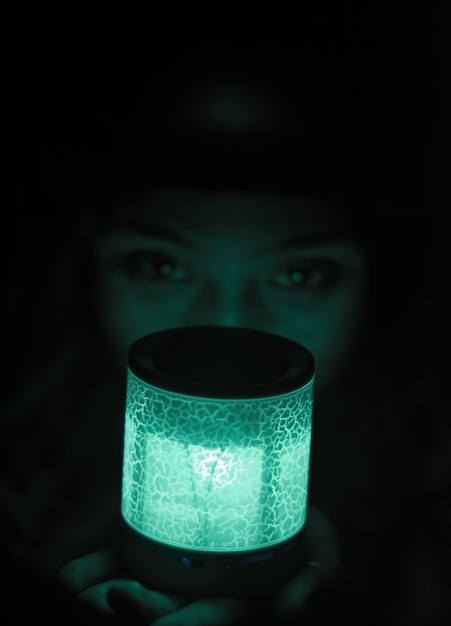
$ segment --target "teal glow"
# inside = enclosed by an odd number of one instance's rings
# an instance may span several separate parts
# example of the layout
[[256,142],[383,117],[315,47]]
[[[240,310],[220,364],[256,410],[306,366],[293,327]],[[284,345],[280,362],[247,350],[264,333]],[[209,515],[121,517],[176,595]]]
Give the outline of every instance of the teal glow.
[[210,101],[208,109],[210,116],[217,121],[227,126],[237,127],[246,126],[252,123],[255,119],[256,115],[256,111],[249,99],[245,94],[235,93],[229,94],[225,93],[223,94],[218,94]]
[[201,475],[201,485],[207,484],[209,488],[214,489],[222,488],[235,484],[240,485],[240,481],[237,481],[238,476],[245,471],[245,465],[241,458],[246,452],[238,454],[216,448],[213,450],[202,449],[192,454],[193,466],[195,472]]
[[313,379],[302,388],[290,393],[268,398],[229,400],[188,396],[160,389],[142,381],[129,370],[126,404],[122,503],[122,513],[127,523],[146,537],[177,547],[221,552],[254,549],[271,546],[295,535],[304,525],[306,517],[311,427]]

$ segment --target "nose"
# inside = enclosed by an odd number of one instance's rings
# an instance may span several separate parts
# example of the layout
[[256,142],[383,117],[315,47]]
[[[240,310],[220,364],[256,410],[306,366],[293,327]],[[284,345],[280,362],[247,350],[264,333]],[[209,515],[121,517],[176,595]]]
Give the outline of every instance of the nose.
[[212,282],[206,285],[191,304],[185,320],[187,325],[219,325],[233,327],[243,327],[268,330],[274,325],[271,314],[267,309],[259,293],[258,286],[252,283],[228,285],[223,285]]

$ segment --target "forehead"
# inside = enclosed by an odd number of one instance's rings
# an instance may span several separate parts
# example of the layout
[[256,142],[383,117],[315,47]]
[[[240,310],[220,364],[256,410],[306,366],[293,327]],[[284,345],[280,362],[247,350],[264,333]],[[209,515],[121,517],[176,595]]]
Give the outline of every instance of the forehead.
[[346,221],[343,213],[336,204],[308,196],[287,195],[276,193],[260,193],[231,190],[218,192],[208,190],[184,188],[157,188],[150,191],[132,193],[122,200],[116,213],[115,226],[126,225],[129,221],[139,219],[157,221],[186,232],[202,235],[243,233],[276,236],[288,233],[294,229],[307,231],[325,228],[333,228],[344,233],[346,229]]

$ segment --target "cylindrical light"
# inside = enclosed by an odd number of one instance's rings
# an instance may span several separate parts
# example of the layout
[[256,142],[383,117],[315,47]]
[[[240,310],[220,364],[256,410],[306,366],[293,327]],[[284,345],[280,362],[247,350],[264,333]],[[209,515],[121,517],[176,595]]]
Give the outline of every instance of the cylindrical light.
[[131,572],[150,587],[193,594],[249,595],[271,588],[290,574],[298,558],[306,518],[313,395],[314,367],[312,354],[297,343],[273,334],[241,328],[206,326],[192,326],[160,331],[142,338],[131,346],[129,353],[123,468],[122,513],[124,524],[123,557]]

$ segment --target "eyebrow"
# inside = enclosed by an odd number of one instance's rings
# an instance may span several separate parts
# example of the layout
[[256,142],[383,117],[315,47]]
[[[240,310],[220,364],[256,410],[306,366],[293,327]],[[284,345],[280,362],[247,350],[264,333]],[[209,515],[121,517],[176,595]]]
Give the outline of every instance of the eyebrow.
[[121,231],[125,230],[130,233],[145,237],[162,239],[171,243],[174,243],[192,249],[196,247],[194,243],[174,229],[170,227],[157,222],[152,221],[147,218],[144,219],[138,216],[127,216],[117,221],[112,227],[112,231]]
[[[122,217],[111,227],[112,231],[124,231],[144,237],[161,239],[184,247],[190,249],[196,249],[196,245],[178,231],[168,226],[140,216],[127,215]],[[275,247],[274,252],[280,252],[305,247],[311,247],[343,243],[349,241],[349,235],[338,225],[332,224],[326,228],[309,229],[307,228],[302,232],[296,234],[283,241]]]
[[341,244],[349,241],[350,237],[349,234],[337,225],[331,225],[330,227],[311,230],[306,229],[305,231],[296,234],[284,241],[276,247],[276,252],[280,252],[292,249],[304,247],[313,247],[322,245]]

